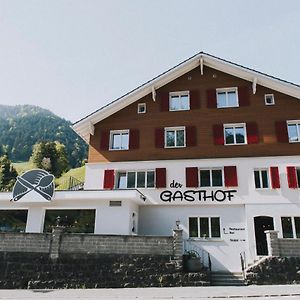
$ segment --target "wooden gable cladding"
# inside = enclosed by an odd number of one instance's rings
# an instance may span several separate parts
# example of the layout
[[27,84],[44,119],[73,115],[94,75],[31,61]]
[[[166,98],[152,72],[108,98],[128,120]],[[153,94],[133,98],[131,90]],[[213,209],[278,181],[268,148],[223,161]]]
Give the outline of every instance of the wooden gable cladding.
[[[206,67],[202,76],[197,68],[164,86],[156,90],[157,96],[154,102],[151,94],[128,106],[95,125],[95,134],[90,136],[89,162],[177,159],[212,158],[289,155],[300,155],[300,143],[288,144],[286,120],[300,120],[300,100],[285,95],[258,85],[256,95],[251,92],[252,83]],[[248,87],[249,105],[232,108],[219,109],[207,107],[207,90],[213,90],[216,96],[216,88],[238,87],[238,92],[241,87]],[[101,133],[122,129],[139,129],[139,147],[128,151],[110,151],[101,149]],[[164,149],[164,127],[184,126],[186,129],[194,127],[196,146],[187,145],[187,147],[175,149]],[[244,145],[224,146],[223,124],[239,123],[244,122],[248,125],[254,122],[257,126],[247,127],[248,134],[252,131],[251,143]],[[165,110],[161,109],[160,95],[166,94],[165,99],[169,100],[169,93],[175,91],[190,91],[190,110],[184,111],[169,111],[169,104],[164,104]],[[265,106],[264,95],[274,93],[275,105]],[[137,103],[145,103],[147,107],[146,114],[137,114]],[[199,106],[193,104],[193,93],[198,94]],[[283,140],[279,143],[277,131],[282,132]],[[275,124],[281,120],[281,128]],[[219,129],[214,129],[214,125],[219,125]],[[159,135],[156,129],[160,129]],[[186,135],[190,134],[186,130]],[[219,131],[219,135],[214,134]]]

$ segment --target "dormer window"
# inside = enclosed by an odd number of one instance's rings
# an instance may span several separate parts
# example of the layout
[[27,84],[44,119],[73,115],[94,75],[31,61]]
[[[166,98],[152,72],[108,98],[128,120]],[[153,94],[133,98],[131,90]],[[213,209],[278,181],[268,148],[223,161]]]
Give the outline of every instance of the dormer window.
[[171,92],[169,95],[169,111],[173,111],[190,110],[190,98],[189,91],[183,91],[179,92]]
[[217,108],[222,108],[237,107],[239,106],[238,99],[238,95],[237,88],[235,87],[233,88],[226,88],[218,89],[216,90],[217,96]]

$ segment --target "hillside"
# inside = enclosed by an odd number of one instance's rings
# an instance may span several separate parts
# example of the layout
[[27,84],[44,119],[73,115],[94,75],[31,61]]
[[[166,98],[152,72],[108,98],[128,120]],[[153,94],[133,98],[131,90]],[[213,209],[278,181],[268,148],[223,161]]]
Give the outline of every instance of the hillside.
[[9,106],[5,105],[0,105],[0,146],[9,156],[12,161],[28,161],[31,155],[33,145],[38,142],[43,141],[58,141],[65,145],[68,156],[70,167],[76,167],[80,166],[82,161],[87,157],[87,144],[70,128],[71,122],[59,117],[48,110],[36,106],[26,105]]

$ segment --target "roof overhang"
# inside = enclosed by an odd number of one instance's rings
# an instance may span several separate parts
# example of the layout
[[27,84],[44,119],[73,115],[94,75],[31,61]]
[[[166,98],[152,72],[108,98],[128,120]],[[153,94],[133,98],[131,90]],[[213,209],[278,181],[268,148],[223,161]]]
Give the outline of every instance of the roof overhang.
[[90,135],[94,135],[94,125],[113,114],[156,90],[199,66],[203,69],[203,65],[220,71],[240,78],[248,81],[271,89],[299,99],[300,99],[300,86],[245,67],[203,52],[201,52],[158,76],[123,96],[110,103],[84,118],[73,124],[74,131],[81,136],[88,143]]
[[34,201],[32,202],[29,200],[22,201],[22,198],[15,202],[11,201],[12,197],[12,193],[6,192],[0,193],[0,208],[15,209],[20,207],[36,205],[41,206],[51,207],[51,204],[55,205],[64,204],[72,204],[75,208],[77,204],[81,203],[82,204],[91,201],[96,202],[105,200],[116,201],[128,201],[133,202],[139,205],[143,205],[146,199],[146,198],[142,193],[135,189],[128,189],[124,190],[90,190],[68,191],[55,191],[52,201]]

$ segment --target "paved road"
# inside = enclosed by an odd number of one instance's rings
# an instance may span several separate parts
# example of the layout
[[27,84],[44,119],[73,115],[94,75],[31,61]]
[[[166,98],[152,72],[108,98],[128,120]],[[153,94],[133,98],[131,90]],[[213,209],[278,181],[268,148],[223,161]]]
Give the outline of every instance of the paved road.
[[218,300],[225,299],[254,299],[267,299],[272,300],[281,299],[285,300],[296,299],[300,299],[300,285],[286,285],[282,286],[278,285],[276,286],[259,286],[237,287],[194,287],[162,288],[149,288],[127,289],[97,289],[75,290],[0,290],[0,299],[6,299],[43,300],[47,299],[66,300],[74,300],[79,299],[84,300],[107,299],[181,299],[214,299]]

